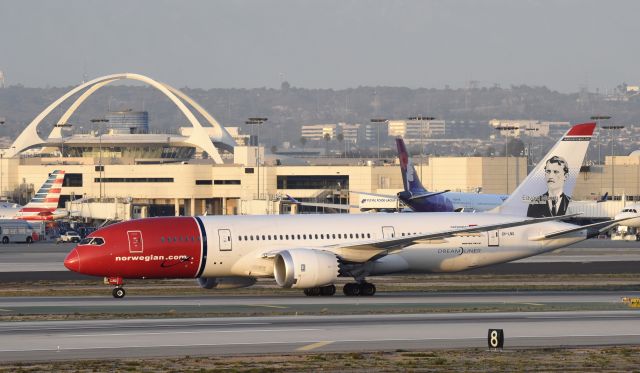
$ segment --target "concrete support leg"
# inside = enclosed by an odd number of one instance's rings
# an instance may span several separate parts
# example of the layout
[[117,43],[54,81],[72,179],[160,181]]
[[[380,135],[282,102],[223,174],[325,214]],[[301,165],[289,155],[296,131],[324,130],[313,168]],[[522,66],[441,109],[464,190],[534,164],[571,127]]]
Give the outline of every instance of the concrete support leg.
[[206,209],[206,199],[201,199],[200,202],[200,209],[199,213],[200,215],[204,215],[207,210]]
[[190,207],[189,212],[190,216],[196,216],[195,205],[195,198],[190,198]]
[[175,216],[179,216],[180,212],[180,199],[176,198],[174,200]]
[[224,197],[222,199],[222,213],[223,215],[227,215],[227,199],[228,198]]

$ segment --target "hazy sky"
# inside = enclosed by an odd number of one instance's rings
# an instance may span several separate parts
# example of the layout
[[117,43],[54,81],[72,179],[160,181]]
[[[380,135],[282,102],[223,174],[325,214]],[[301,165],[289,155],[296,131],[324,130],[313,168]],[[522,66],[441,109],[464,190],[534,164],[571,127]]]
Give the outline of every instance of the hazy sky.
[[445,86],[462,87],[472,79],[484,86],[520,84],[543,85],[564,92],[573,92],[586,83],[591,90],[611,88],[623,82],[640,84],[640,49],[638,40],[640,21],[640,1],[590,1],[586,0],[548,1],[521,0],[415,1],[338,0],[332,1],[270,0],[240,1],[103,1],[56,1],[0,0],[0,68],[5,74],[7,84],[22,84],[26,86],[65,86],[79,84],[85,72],[89,78],[119,72],[141,73],[178,87],[225,88],[279,87],[282,77],[296,87],[315,88],[341,88],[378,85],[439,88]]

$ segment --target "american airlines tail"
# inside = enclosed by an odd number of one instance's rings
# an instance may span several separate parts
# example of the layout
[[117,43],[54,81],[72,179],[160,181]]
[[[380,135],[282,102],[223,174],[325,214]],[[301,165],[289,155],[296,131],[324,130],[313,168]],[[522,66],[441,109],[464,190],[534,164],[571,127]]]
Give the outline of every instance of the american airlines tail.
[[28,203],[20,209],[17,215],[18,218],[26,220],[45,220],[53,214],[57,208],[61,192],[61,188],[64,180],[65,171],[59,170],[54,170],[48,177],[45,182],[36,193],[29,203]]
[[397,151],[398,151],[403,182],[404,191],[408,192],[412,195],[427,193],[427,191],[422,184],[417,174],[414,166],[410,158],[404,142],[401,138],[396,138]]
[[506,214],[533,217],[541,217],[565,215],[585,156],[596,124],[592,123],[583,123],[572,127],[538,164],[535,168],[502,205],[491,211]]

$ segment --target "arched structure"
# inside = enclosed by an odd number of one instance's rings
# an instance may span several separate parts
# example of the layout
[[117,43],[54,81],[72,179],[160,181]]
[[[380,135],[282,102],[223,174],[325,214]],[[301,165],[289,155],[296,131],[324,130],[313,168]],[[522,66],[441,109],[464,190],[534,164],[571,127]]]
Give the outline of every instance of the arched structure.
[[[50,105],[35,118],[18,137],[4,156],[12,157],[27,149],[35,146],[47,144],[49,140],[62,139],[61,130],[71,116],[85,100],[98,90],[106,85],[119,80],[135,80],[148,84],[157,89],[170,99],[185,116],[193,127],[193,131],[184,142],[206,151],[215,163],[222,163],[222,159],[218,150],[214,144],[214,141],[232,148],[236,144],[231,136],[206,110],[184,93],[168,85],[139,74],[125,73],[104,76],[87,82],[71,90]],[[86,88],[86,91],[76,99],[58,121],[46,140],[41,138],[38,132],[38,127],[46,116],[68,99]],[[209,123],[215,129],[213,138],[206,130],[198,120],[192,111],[186,106],[185,102],[198,111]]]

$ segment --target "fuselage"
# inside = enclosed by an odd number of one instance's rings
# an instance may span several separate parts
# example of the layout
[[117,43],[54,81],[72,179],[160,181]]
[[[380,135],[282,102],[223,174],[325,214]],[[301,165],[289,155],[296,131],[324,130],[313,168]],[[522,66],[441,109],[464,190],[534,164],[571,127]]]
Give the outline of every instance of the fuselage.
[[[304,248],[335,252],[339,257],[343,247],[390,238],[513,221],[518,217],[497,214],[421,213],[404,214],[316,215],[233,216],[174,217],[140,219],[111,225],[94,232],[70,253],[65,264],[73,270],[89,275],[130,278],[171,278],[237,276],[269,277],[273,275],[273,263],[269,254],[283,250]],[[486,232],[462,235],[436,240],[419,241],[412,245],[370,261],[365,264],[370,275],[404,272],[428,273],[435,272],[452,272],[514,260],[548,251],[585,239],[587,234],[580,232],[553,240],[531,241],[528,237],[561,230],[572,226],[561,222],[547,222]]]
[[411,207],[414,211],[423,212],[451,212],[455,211],[478,212],[487,211],[500,206],[509,195],[486,194],[474,193],[448,192],[443,194],[421,199],[413,200],[403,199],[403,202]]

